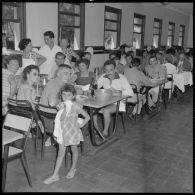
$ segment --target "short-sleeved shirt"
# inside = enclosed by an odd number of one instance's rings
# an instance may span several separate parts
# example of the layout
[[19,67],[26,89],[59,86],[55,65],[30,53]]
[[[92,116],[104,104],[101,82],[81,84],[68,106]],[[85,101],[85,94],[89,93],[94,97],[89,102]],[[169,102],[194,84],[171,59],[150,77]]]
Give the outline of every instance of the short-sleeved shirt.
[[156,66],[153,66],[149,65],[145,67],[145,71],[148,76],[149,74],[149,77],[157,79],[162,78],[160,79],[164,79],[165,77],[165,69],[162,65],[156,64],[154,65]]
[[2,75],[2,79],[3,83],[2,84],[3,88],[2,93],[3,91],[3,97],[8,97],[10,94],[10,84],[8,80],[9,76],[14,74],[10,71],[6,69],[3,69]]
[[139,71],[137,68],[133,67],[131,68],[129,68],[125,69],[124,75],[125,75],[130,84],[134,84],[137,86],[138,92],[140,88],[142,85],[150,85],[151,83],[150,79],[143,74],[143,72]]
[[121,90],[122,91],[122,95],[134,96],[132,95],[134,94],[132,89],[126,77],[123,75],[119,73],[119,74],[115,72],[115,76],[113,80],[112,81],[111,83],[110,80],[105,73],[101,76],[100,77],[97,81],[98,85],[98,89],[99,88],[103,87],[105,89],[113,88],[117,90]]
[[58,46],[56,45],[55,44],[51,50],[50,47],[47,45],[45,45],[41,47],[39,51],[39,53],[45,57],[46,57],[47,60],[44,63],[40,65],[40,74],[49,74],[53,64],[55,64],[55,56],[57,52],[62,52],[61,48]]
[[93,72],[89,72],[89,73],[88,77],[81,77],[81,73],[79,72],[74,73],[78,76],[77,77],[76,81],[75,81],[77,85],[86,85],[91,84],[92,81],[94,77],[94,73]]

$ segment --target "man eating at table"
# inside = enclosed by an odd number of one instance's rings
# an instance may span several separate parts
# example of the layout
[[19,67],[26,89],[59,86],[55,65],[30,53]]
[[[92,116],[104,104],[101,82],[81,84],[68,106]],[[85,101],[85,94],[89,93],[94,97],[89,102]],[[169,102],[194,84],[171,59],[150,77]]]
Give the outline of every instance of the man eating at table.
[[[132,89],[126,77],[123,75],[115,71],[115,67],[116,65],[114,60],[107,60],[104,64],[105,73],[101,76],[100,76],[98,80],[97,79],[98,88],[111,89],[114,95],[121,94],[125,96],[133,96],[134,94]],[[100,111],[103,115],[104,121],[104,125],[103,134],[106,138],[108,135],[108,130],[111,120],[111,114],[115,113],[116,111],[116,104],[111,104],[101,109]],[[125,111],[125,104],[124,102],[120,102],[119,109],[119,111]],[[98,124],[97,121],[97,115],[94,115],[94,122],[95,128],[99,130]]]
[[[155,79],[162,80],[166,79],[166,70],[164,66],[158,64],[157,61],[156,56],[150,56],[149,59],[149,65],[145,67],[145,72],[148,77],[152,79]],[[156,103],[158,99],[159,90],[159,86],[152,88],[149,92],[152,97],[153,98],[149,98],[149,102],[148,102],[150,107],[155,106]]]
[[[56,106],[59,102],[58,98],[58,94],[62,86],[66,83],[70,83],[70,79],[72,74],[72,68],[68,65],[64,64],[60,64],[62,65],[59,65],[56,78],[50,80],[47,84],[42,93],[40,100],[40,104],[47,106],[51,106],[52,107]],[[45,120],[45,126],[47,126],[47,129],[53,133],[53,121]],[[51,144],[51,138],[49,137],[45,143],[45,146],[50,146]],[[48,108],[46,108],[42,111],[45,111],[51,113],[54,111]],[[57,114],[57,109],[56,112]]]

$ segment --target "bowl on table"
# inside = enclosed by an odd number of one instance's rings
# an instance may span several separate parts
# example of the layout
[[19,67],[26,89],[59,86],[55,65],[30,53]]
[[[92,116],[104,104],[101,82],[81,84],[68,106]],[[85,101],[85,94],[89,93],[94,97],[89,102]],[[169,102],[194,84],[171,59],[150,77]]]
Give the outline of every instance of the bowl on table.
[[112,98],[112,90],[106,89],[96,89],[98,90],[94,90],[95,99],[98,101],[107,101]]

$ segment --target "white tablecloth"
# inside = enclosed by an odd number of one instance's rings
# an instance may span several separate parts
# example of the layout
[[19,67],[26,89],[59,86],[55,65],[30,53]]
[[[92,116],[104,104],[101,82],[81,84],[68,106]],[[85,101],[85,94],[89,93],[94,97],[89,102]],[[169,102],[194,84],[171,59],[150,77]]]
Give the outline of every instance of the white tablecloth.
[[190,72],[185,71],[180,73],[174,74],[173,75],[174,85],[175,85],[183,92],[185,92],[185,85],[191,85],[189,86],[193,85],[192,73]]

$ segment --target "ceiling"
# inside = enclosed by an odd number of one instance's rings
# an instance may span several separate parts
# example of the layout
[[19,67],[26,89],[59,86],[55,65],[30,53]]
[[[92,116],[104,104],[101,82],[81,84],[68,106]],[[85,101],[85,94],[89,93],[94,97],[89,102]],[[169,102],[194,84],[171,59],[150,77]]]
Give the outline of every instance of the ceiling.
[[167,7],[167,8],[172,9],[179,12],[187,15],[191,15],[192,14],[193,16],[193,2],[189,3],[174,3],[164,2],[161,4]]

